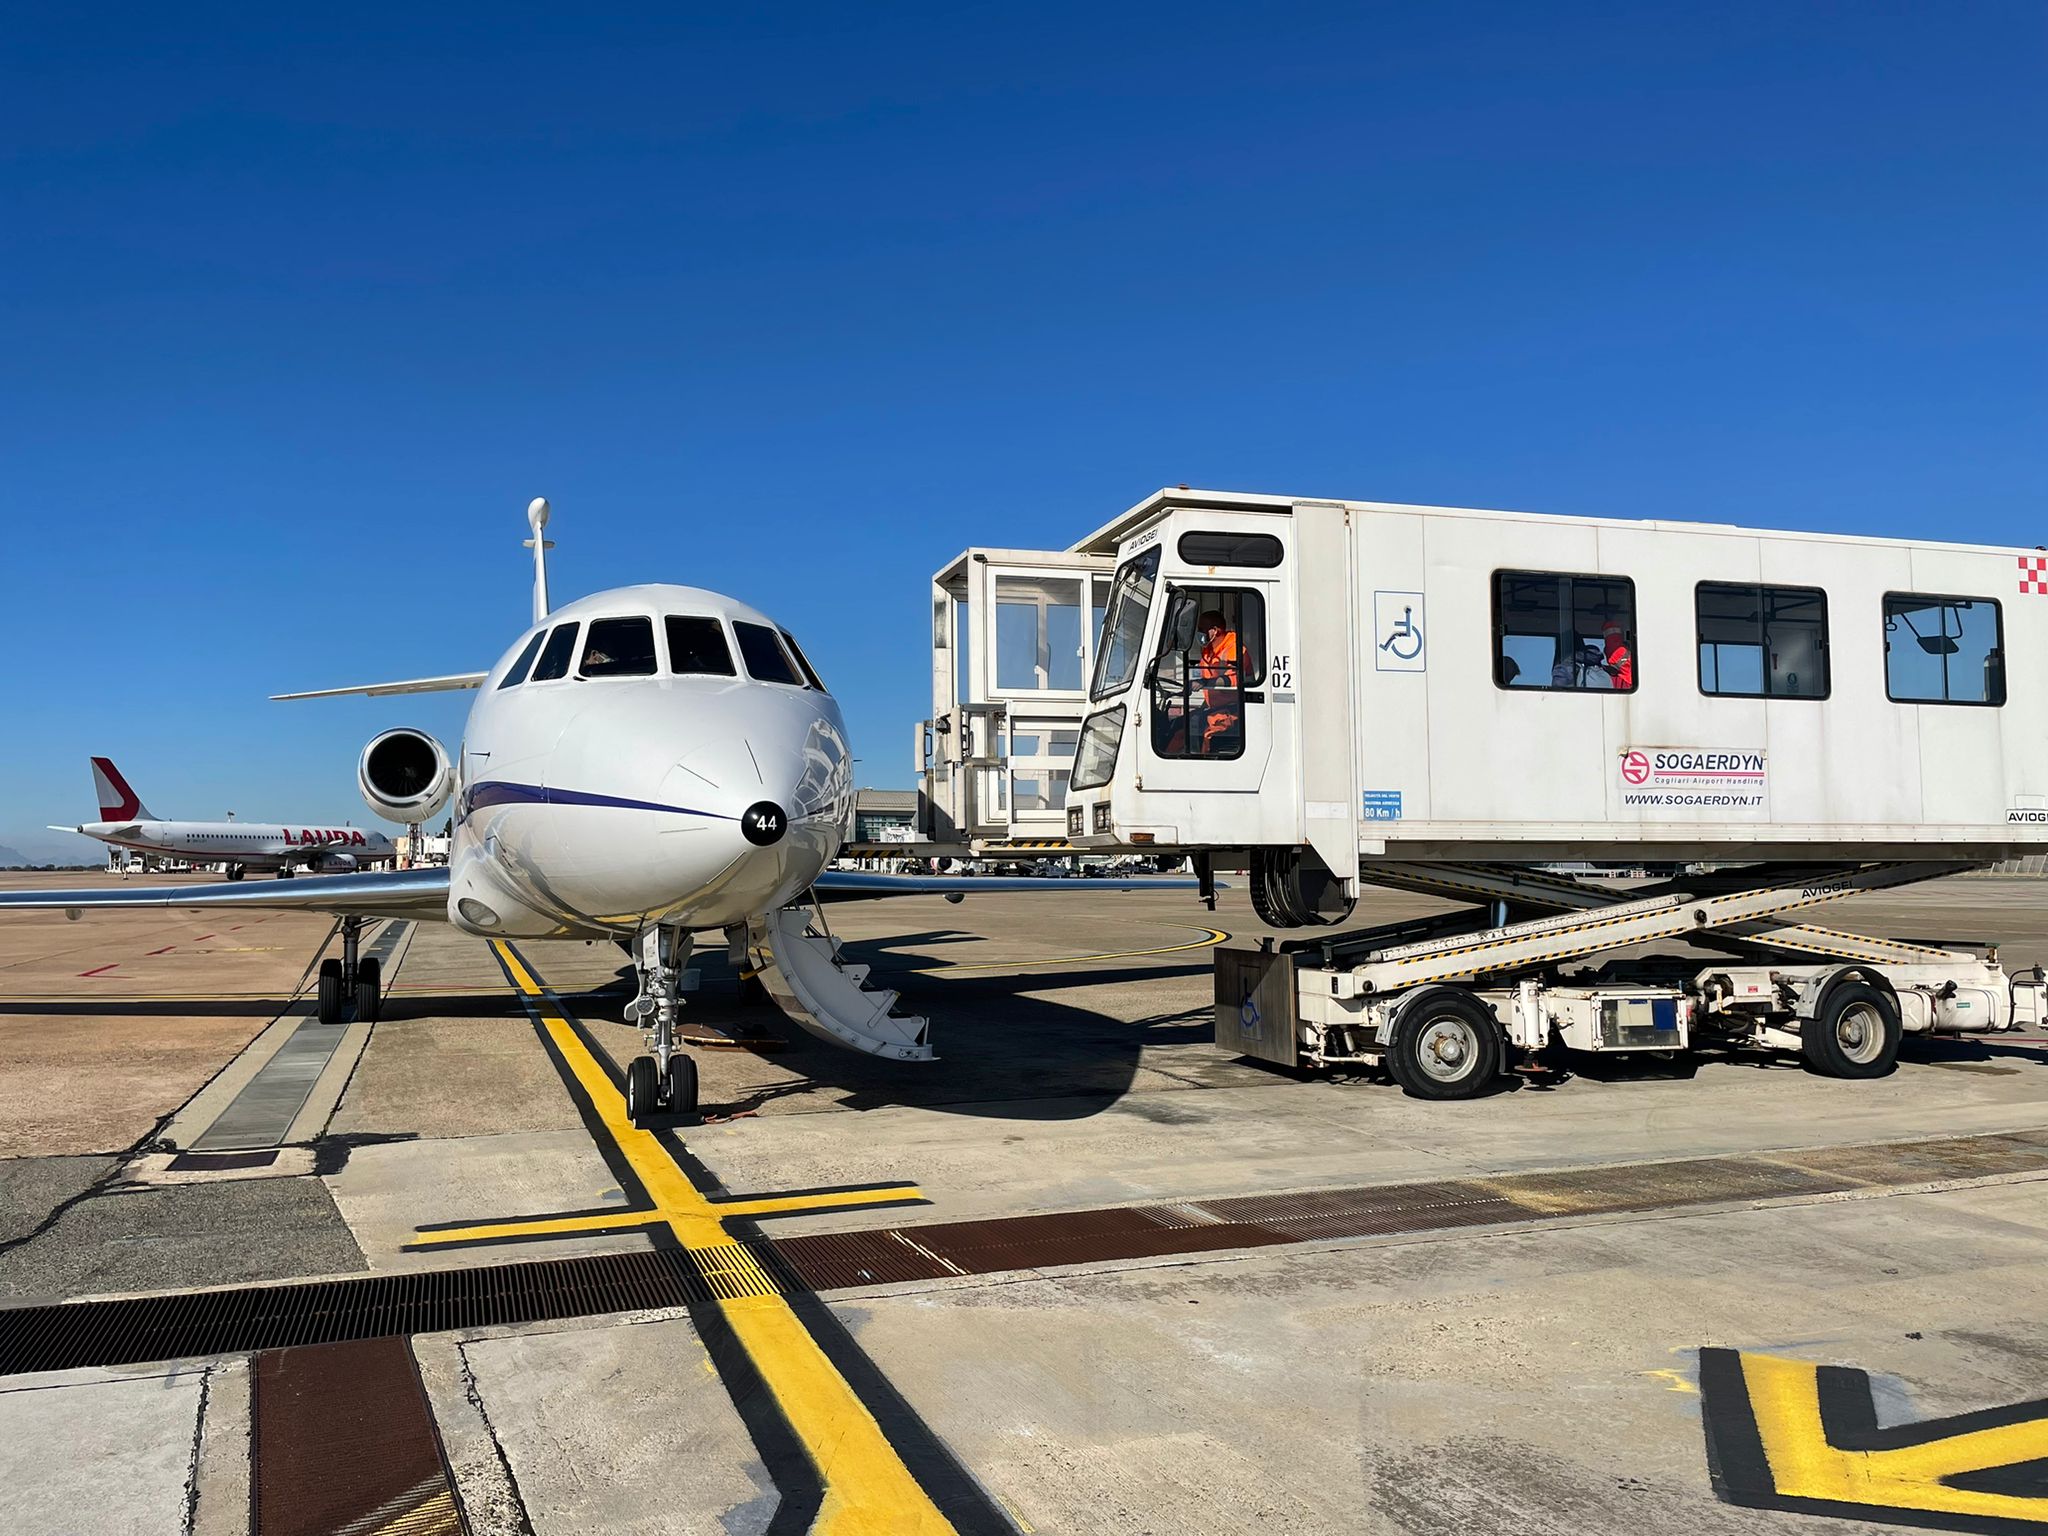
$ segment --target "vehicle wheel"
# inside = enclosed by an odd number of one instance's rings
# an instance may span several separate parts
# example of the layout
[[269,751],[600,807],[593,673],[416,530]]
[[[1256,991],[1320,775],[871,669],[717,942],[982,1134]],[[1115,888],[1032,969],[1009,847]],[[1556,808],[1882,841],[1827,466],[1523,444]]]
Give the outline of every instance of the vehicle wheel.
[[379,1018],[381,1006],[381,974],[379,961],[374,957],[365,957],[359,961],[357,981],[355,989],[355,1017],[358,1022],[373,1023]]
[[226,872],[226,878],[230,881],[238,881],[243,878],[245,871],[240,865],[229,865]]
[[276,878],[283,879],[287,879],[292,877],[292,871],[289,865],[279,867],[276,873]]
[[1269,893],[1266,870],[1261,850],[1253,850],[1249,862],[1248,888],[1252,906],[1260,921],[1270,928],[1283,928],[1291,926],[1274,903]]
[[339,1023],[343,1010],[344,992],[341,960],[330,958],[322,961],[318,974],[317,1017],[322,1024]]
[[693,1116],[697,1113],[698,1075],[694,1058],[683,1052],[675,1052],[670,1058],[665,1089],[666,1108],[671,1115]]
[[1441,1100],[1469,1098],[1487,1090],[1499,1074],[1503,1055],[1500,1029],[1490,1010],[1475,998],[1452,989],[1439,988],[1419,996],[1401,1010],[1384,1058],[1390,1073],[1410,1096]]
[[636,1125],[643,1124],[654,1115],[657,1109],[657,1084],[655,1066],[652,1057],[642,1056],[631,1061],[626,1076],[626,1104],[629,1120]]
[[1893,999],[1881,990],[1864,983],[1844,981],[1829,991],[1815,1018],[1802,1029],[1802,1053],[1809,1068],[1819,1074],[1848,1079],[1867,1079],[1888,1075],[1895,1067],[1901,1040],[1901,1020]]

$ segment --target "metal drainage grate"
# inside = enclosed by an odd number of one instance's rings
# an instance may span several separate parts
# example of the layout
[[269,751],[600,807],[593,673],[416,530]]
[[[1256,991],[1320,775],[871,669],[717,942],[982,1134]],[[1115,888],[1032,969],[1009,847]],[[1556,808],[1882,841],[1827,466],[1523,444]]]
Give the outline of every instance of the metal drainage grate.
[[168,1359],[226,1354],[690,1305],[710,1300],[714,1292],[688,1254],[680,1249],[656,1249],[566,1259],[0,1310],[0,1375],[141,1363]]
[[425,1393],[409,1348],[403,1339],[382,1338],[258,1354],[253,1368],[253,1500],[255,1536],[330,1536],[334,1533],[375,1531],[382,1536],[460,1536],[463,1527]]
[[1228,1251],[1352,1237],[1380,1236],[1920,1184],[1950,1178],[2048,1171],[2048,1130],[1733,1157],[1714,1157],[1480,1178],[1250,1196],[775,1238],[753,1235],[694,1254],[672,1247],[575,1258],[95,1302],[0,1309],[0,1375],[173,1359],[683,1306],[808,1289],[822,1291],[1058,1266]]

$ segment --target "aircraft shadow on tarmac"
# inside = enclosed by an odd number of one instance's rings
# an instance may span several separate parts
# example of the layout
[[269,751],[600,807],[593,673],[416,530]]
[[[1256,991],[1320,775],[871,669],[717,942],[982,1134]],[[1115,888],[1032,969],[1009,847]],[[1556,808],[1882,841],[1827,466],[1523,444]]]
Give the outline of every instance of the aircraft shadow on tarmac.
[[[98,1018],[144,1018],[243,1017],[271,1020],[295,1007],[312,1007],[310,993],[295,997],[283,996],[231,998],[87,999],[0,1000],[0,1016],[90,1016]],[[409,992],[383,995],[378,1021],[393,1022],[424,1018],[503,1018],[523,1022],[523,1015],[499,992],[446,995]],[[573,1008],[595,1001],[592,994],[567,990],[559,995]]]
[[[1147,1052],[1173,1050],[1166,1062],[1152,1061],[1189,1087],[1272,1081],[1255,1063],[1181,1049],[1209,1041],[1213,1019],[1207,1003],[1121,1018],[1044,995],[1081,988],[1208,975],[1207,956],[1153,965],[1084,964],[950,974],[946,965],[891,964],[924,957],[891,952],[980,938],[940,931],[845,944],[848,958],[873,965],[875,984],[901,990],[900,1011],[930,1018],[939,1059],[925,1064],[888,1061],[831,1046],[803,1031],[775,1002],[745,999],[722,952],[701,956],[702,983],[685,1018],[691,1023],[782,1040],[772,1059],[797,1080],[752,1087],[730,1104],[704,1103],[706,1114],[737,1115],[820,1088],[837,1092],[837,1107],[858,1110],[910,1105],[964,1115],[1025,1120],[1072,1119],[1094,1116],[1130,1092]],[[595,1017],[617,1018],[612,1002],[632,994],[632,971],[624,967],[609,998],[590,997],[587,1010]]]

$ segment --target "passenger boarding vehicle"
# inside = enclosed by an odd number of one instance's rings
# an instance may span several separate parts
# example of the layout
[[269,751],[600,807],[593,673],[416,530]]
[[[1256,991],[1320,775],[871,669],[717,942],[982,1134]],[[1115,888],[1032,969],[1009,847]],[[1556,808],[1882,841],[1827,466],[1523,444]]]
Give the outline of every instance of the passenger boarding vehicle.
[[[2035,550],[1627,520],[1181,490],[1156,493],[1066,551],[971,550],[934,580],[934,717],[918,733],[927,835],[972,849],[1028,831],[1082,850],[1190,854],[1202,870],[1243,865],[1262,921],[1315,937],[1218,952],[1217,1033],[1225,1047],[1291,1065],[1380,1066],[1417,1096],[1481,1093],[1508,1067],[1571,1052],[1670,1052],[1706,1046],[1798,1051],[1816,1070],[1852,1078],[1889,1071],[1903,1032],[1986,1031],[2041,1020],[2042,975],[2007,975],[1992,949],[1845,934],[1807,921],[1822,903],[2040,853],[2048,846],[2048,554]],[[1359,930],[1343,927],[1367,884],[1469,902],[1442,918]],[[1060,810],[1025,825],[1010,785],[1026,774],[1061,785]],[[1655,872],[1633,886],[1573,875],[1588,861]],[[1062,604],[1093,620],[1075,661]],[[1005,747],[1064,738],[1069,754],[1044,760]]]

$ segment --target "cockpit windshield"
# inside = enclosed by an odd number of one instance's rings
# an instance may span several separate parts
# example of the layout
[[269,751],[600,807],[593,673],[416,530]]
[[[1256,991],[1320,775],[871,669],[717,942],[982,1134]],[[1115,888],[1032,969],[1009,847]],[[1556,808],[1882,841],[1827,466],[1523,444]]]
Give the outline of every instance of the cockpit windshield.
[[780,635],[786,646],[790,655],[794,659],[810,687],[822,692],[827,690],[807,657],[793,637],[787,630],[780,630]]
[[565,676],[575,649],[581,624],[572,621],[558,626],[551,632],[532,674],[532,682],[557,680]]
[[1127,689],[1137,673],[1160,561],[1161,550],[1156,544],[1118,569],[1104,618],[1091,698],[1099,700]]
[[542,629],[532,636],[498,685],[499,689],[513,688],[524,682],[528,672],[548,633]]
[[734,629],[748,673],[755,681],[803,687],[803,681],[778,642],[776,631],[764,625],[736,619]]
[[671,671],[678,675],[735,676],[735,669],[723,626],[716,618],[705,616],[668,615],[665,620]]
[[591,622],[580,670],[581,677],[652,676],[657,669],[653,627],[650,619],[638,616],[598,619]]

